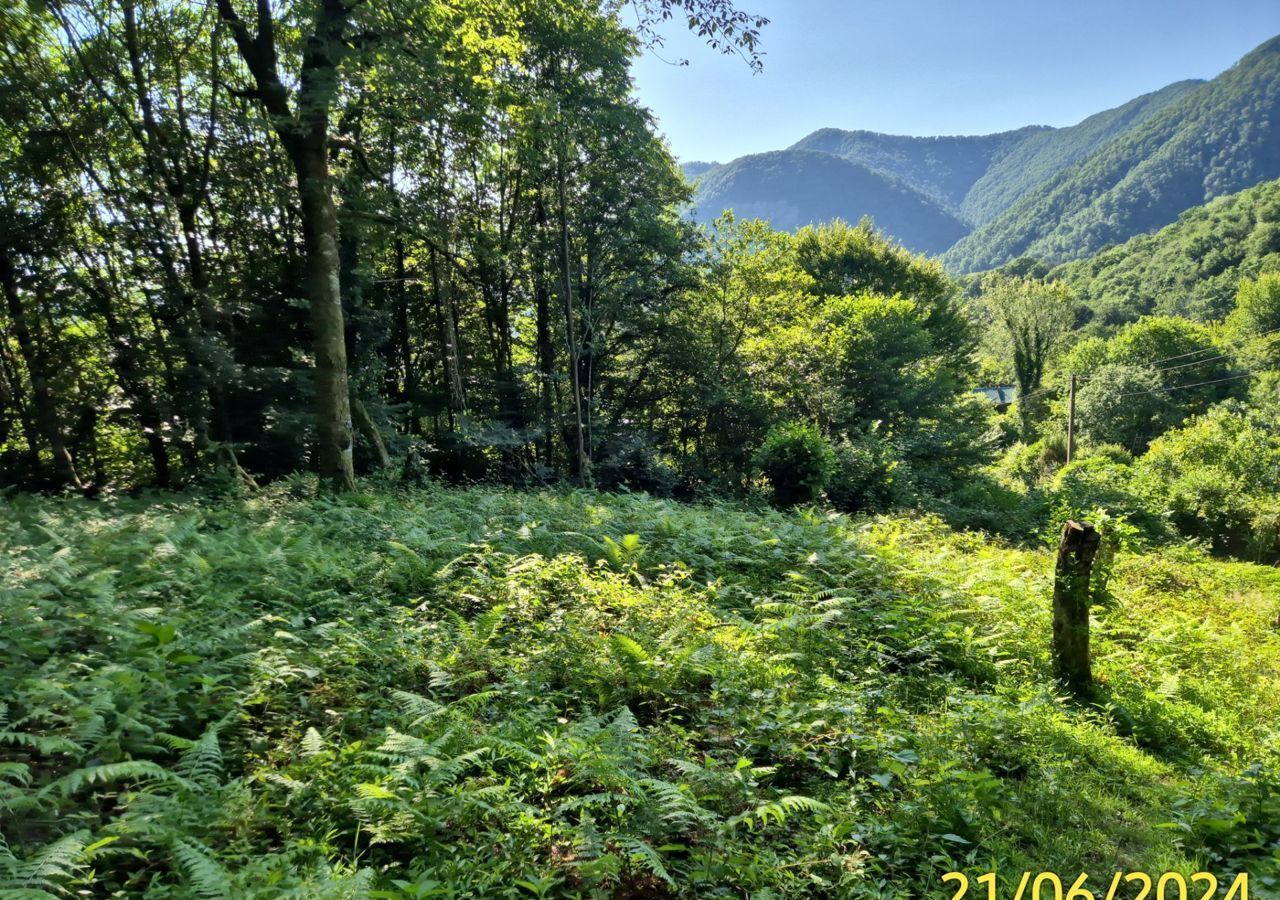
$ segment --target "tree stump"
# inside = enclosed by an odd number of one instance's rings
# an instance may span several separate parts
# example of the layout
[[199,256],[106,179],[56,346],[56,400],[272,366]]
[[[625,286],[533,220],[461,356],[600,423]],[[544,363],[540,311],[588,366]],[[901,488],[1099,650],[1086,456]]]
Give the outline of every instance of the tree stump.
[[1092,567],[1100,546],[1101,536],[1092,525],[1069,520],[1063,527],[1057,557],[1053,603],[1053,658],[1055,675],[1068,688],[1078,694],[1087,693],[1092,687],[1089,622],[1091,602],[1090,584]]

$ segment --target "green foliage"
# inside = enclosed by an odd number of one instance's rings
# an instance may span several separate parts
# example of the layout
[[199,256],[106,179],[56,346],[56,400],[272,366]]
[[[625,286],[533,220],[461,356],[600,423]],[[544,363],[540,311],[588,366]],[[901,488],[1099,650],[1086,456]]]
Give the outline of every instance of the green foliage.
[[1160,377],[1152,368],[1119,364],[1108,364],[1097,368],[1077,391],[1076,410],[1078,426],[1082,440],[1100,444],[1118,444],[1135,453],[1143,452],[1149,443],[1164,430],[1173,414],[1173,409],[1166,395],[1160,392]]
[[1184,211],[1176,221],[1154,234],[1139,235],[1118,246],[1100,251],[1096,255],[1057,267],[1051,276],[1068,283],[1080,298],[1094,329],[1113,328],[1148,314],[1183,315],[1202,321],[1218,320],[1230,312],[1241,280],[1280,270],[1280,180],[1272,180]]
[[1268,562],[1280,561],[1280,545],[1276,541],[1274,497],[1280,492],[1280,434],[1274,420],[1239,404],[1222,405],[1157,439],[1136,467],[1138,488],[1166,510],[1176,528],[1187,536],[1204,540],[1217,550]]
[[983,279],[980,303],[986,318],[996,325],[996,335],[993,341],[1001,355],[1010,359],[1018,389],[1018,408],[1024,434],[1030,435],[1045,406],[1041,385],[1047,367],[1058,350],[1072,322],[1072,296],[1063,286],[1032,279],[995,274]]
[[5,757],[0,769],[0,889],[141,896],[343,897],[675,895],[914,896],[935,889],[941,874],[956,867],[1082,870],[1109,864],[1122,850],[1137,868],[1185,868],[1217,853],[1263,877],[1277,863],[1252,836],[1271,827],[1276,703],[1266,686],[1278,673],[1274,571],[1182,553],[1115,556],[1094,638],[1107,708],[1081,710],[1055,701],[1046,641],[1053,562],[1049,554],[952,533],[933,520],[873,519],[688,506],[625,495],[432,489],[297,501],[283,485],[244,499],[165,495],[103,502],[17,498],[0,519],[5,565],[0,661]]
[[842,440],[834,447],[835,459],[834,469],[826,488],[827,497],[835,508],[844,512],[884,512],[909,499],[911,490],[911,472],[903,462],[891,437],[877,430]]
[[820,497],[836,467],[836,456],[826,438],[814,427],[804,423],[792,422],[772,427],[755,456],[755,463],[770,483],[775,503],[784,507],[815,501]]
[[1242,280],[1237,294],[1235,307],[1226,321],[1226,330],[1239,345],[1238,355],[1243,363],[1255,370],[1280,369],[1280,271],[1261,274],[1255,279]]

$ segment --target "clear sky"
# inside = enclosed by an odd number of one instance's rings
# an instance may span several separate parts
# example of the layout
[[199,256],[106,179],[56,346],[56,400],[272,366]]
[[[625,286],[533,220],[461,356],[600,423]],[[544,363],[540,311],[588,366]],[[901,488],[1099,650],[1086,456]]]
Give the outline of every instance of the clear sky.
[[[772,19],[763,36],[765,72],[754,76],[740,58],[719,56],[676,23],[666,25],[666,47],[645,53],[634,67],[636,94],[652,109],[679,159],[726,161],[743,154],[784,148],[820,126],[916,135],[983,134],[1034,124],[1064,126],[1180,79],[1213,77],[1267,38],[1280,33],[1280,0],[830,0],[740,0],[739,7]],[[688,67],[674,66],[664,60],[688,59]]]

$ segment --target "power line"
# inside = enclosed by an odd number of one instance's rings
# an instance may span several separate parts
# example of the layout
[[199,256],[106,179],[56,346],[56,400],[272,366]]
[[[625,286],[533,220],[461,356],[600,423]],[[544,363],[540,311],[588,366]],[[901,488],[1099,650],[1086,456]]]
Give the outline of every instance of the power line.
[[[1174,361],[1220,349],[1220,346],[1209,347],[1166,358],[1149,361],[1146,365],[1155,366],[1161,363]],[[1251,336],[1240,338],[1226,342],[1225,346],[1233,346],[1269,335],[1280,333],[1280,328],[1274,328]]]
[[1168,392],[1210,385],[1253,376],[1256,373],[1244,372],[1232,376],[1189,384],[1158,388],[1144,391],[1130,392],[1118,395],[1114,399],[1118,399],[1162,392]]
[[[1230,353],[1178,365],[1161,368],[1154,370],[1158,372],[1174,371],[1230,358]],[[1261,338],[1266,335],[1270,335],[1270,337],[1265,337],[1264,344],[1280,338],[1280,329],[1273,329],[1268,332],[1264,332],[1260,335],[1251,337],[1245,340],[1252,340]]]

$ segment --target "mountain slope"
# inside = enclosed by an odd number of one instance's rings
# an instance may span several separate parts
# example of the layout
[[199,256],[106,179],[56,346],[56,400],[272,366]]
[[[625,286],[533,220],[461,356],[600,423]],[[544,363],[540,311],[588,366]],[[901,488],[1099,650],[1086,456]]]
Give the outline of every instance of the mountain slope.
[[1202,320],[1218,319],[1230,312],[1240,279],[1268,271],[1280,271],[1280,180],[1274,180],[1185,211],[1176,222],[1153,234],[1143,234],[1094,256],[1060,265],[1050,276],[1068,283],[1082,302],[1092,310],[1095,320],[1111,326],[1150,313],[1183,315]]
[[786,150],[743,157],[710,170],[699,178],[694,199],[696,218],[707,223],[729,208],[742,217],[757,217],[769,220],[776,229],[790,230],[802,225],[840,218],[856,221],[865,215],[908,248],[919,252],[940,253],[966,233],[968,226],[938,202],[907,185],[861,165],[827,153],[802,150]]
[[1023,254],[1058,262],[1083,256],[1109,244],[1170,223],[1185,209],[1280,175],[1280,38],[1271,39],[1214,80],[1192,90],[1137,127],[1124,132],[1029,193],[1001,215],[959,242],[946,256],[949,266],[961,272],[993,267]]
[[1158,91],[1141,96],[1119,107],[1098,113],[1071,127],[1036,130],[995,161],[976,181],[963,200],[960,209],[968,220],[980,225],[993,219],[1023,196],[1062,170],[1082,159],[1102,145],[1144,122],[1205,82],[1198,80],[1188,80],[1172,84]]
[[1030,126],[1019,130],[980,136],[917,137],[885,134],[867,131],[845,131],[832,128],[822,129],[805,137],[789,149],[819,151],[839,156],[899,180],[956,211],[960,210],[972,186],[999,160],[1028,140],[1053,130],[1038,126]]
[[719,165],[717,162],[703,161],[690,161],[681,164],[680,168],[683,173],[688,179],[693,180]]

